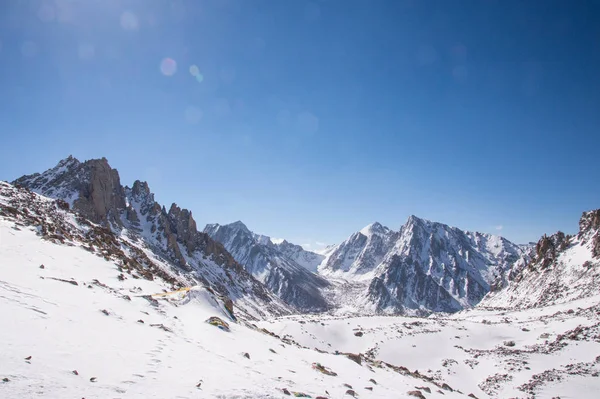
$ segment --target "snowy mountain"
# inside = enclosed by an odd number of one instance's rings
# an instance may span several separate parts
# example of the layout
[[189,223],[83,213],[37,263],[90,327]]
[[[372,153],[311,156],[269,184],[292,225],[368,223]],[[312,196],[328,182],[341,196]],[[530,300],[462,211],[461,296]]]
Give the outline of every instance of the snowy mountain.
[[[431,398],[463,398],[442,380],[412,372],[390,362],[383,363],[372,357],[366,358],[315,350],[249,322],[252,316],[237,305],[250,297],[238,298],[232,312],[226,299],[209,287],[193,285],[195,276],[180,273],[135,243],[69,211],[66,203],[45,198],[2,182],[0,198],[0,313],[4,324],[0,331],[0,398],[217,398],[278,399],[286,397],[340,398],[347,397],[391,398],[403,393],[415,392],[417,387]],[[182,284],[189,288],[166,293]],[[254,304],[262,307],[270,306],[265,301]]]
[[[344,317],[328,315],[303,315],[272,317],[276,312],[264,311],[278,302],[276,298],[266,300],[250,295],[251,285],[224,297],[213,286],[204,284],[196,273],[187,273],[152,251],[134,229],[123,227],[120,235],[71,211],[66,201],[50,199],[0,182],[0,313],[4,324],[0,331],[0,398],[52,397],[119,398],[279,398],[289,397],[338,398],[546,398],[559,397],[596,398],[600,387],[600,297],[596,291],[579,299],[543,308],[519,310],[492,310],[477,308],[449,316],[437,315],[424,318],[394,316]],[[580,235],[565,245],[559,236],[541,241],[535,264],[545,270],[561,266],[560,261],[571,248],[584,247],[595,260],[598,255],[599,212],[585,214]],[[153,230],[149,196],[140,184],[127,199],[146,197],[146,201],[128,202],[139,217],[138,232]],[[220,266],[235,280],[245,280],[243,268]],[[226,287],[240,287],[233,281],[224,281]],[[220,268],[206,263],[204,271]],[[260,310],[263,321],[253,320]],[[184,234],[191,230],[178,226]]]
[[[253,311],[258,318],[270,312],[276,313],[289,312],[290,308],[266,290],[264,286],[235,261],[222,245],[210,238],[207,234],[197,231],[191,212],[172,204],[168,212],[154,200],[154,196],[145,182],[136,181],[131,188],[121,186],[118,172],[110,166],[105,158],[81,162],[70,156],[45,173],[21,177],[15,181],[15,185],[30,189],[39,194],[56,199],[66,208],[77,212],[79,223],[96,224],[105,227],[105,235],[112,235],[122,242],[156,260],[174,273],[185,277],[187,284],[204,284],[235,301],[247,301],[255,304]],[[4,183],[3,191],[11,202],[27,210],[30,203],[20,204],[24,198],[31,202],[31,206],[41,206],[45,200],[26,196],[25,192]],[[145,259],[146,264],[153,262]]]
[[[523,257],[524,249],[501,237],[487,234],[466,232],[456,228],[411,216],[406,223],[396,232],[378,223],[374,223],[355,233],[333,250],[318,268],[320,273],[354,282],[355,296],[361,296],[362,300],[357,301],[358,305],[378,311],[391,312],[453,312],[476,305],[490,290],[492,285],[502,286],[513,265]],[[346,302],[348,297],[341,293],[337,302]],[[363,288],[356,284],[360,282]]]
[[238,221],[227,225],[210,224],[205,227],[204,232],[217,241],[223,244],[227,251],[256,278],[263,283],[274,293],[287,303],[302,311],[323,311],[328,309],[329,305],[323,296],[321,290],[329,286],[327,280],[309,271],[306,266],[310,266],[323,258],[316,254],[311,254],[299,247],[284,241],[278,244],[273,244],[269,237],[253,233],[242,222]]
[[392,248],[397,238],[397,233],[382,225],[376,222],[367,226],[360,231],[353,234],[346,240],[329,251],[327,258],[319,267],[319,272],[324,275],[344,277],[357,277],[372,271],[379,265],[383,258]]
[[595,295],[600,291],[600,209],[583,213],[579,223],[580,231],[576,236],[568,236],[560,231],[550,236],[543,236],[536,245],[531,256],[531,260],[524,262],[510,274],[510,282],[505,289],[496,292],[492,292],[481,302],[480,307],[524,308],[546,306],[553,304],[566,302]]
[[278,250],[288,258],[294,261],[301,266],[312,272],[317,272],[317,268],[325,258],[325,255],[305,250],[302,246],[291,243],[286,240],[283,240],[275,244]]

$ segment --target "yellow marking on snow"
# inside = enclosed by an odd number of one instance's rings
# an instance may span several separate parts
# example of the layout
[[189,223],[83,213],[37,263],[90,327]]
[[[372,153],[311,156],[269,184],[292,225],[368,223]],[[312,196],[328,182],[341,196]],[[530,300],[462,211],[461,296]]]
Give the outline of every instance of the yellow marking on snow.
[[170,295],[183,292],[187,292],[191,290],[192,287],[185,287],[174,291],[163,293],[151,295],[152,298],[169,296]]

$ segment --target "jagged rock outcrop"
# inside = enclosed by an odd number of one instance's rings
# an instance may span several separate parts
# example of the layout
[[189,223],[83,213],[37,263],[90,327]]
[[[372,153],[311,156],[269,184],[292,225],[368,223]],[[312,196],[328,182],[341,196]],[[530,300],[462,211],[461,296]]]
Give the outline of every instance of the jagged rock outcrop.
[[112,224],[121,225],[119,216],[126,206],[124,192],[117,169],[112,169],[105,158],[90,160],[82,163],[70,156],[60,162],[57,166],[43,173],[24,176],[14,181],[13,184],[25,187],[35,192],[54,198],[65,200],[70,206],[92,222],[102,224]]
[[579,227],[580,225],[580,231],[577,237],[587,243],[589,240],[592,252],[592,257],[598,259],[600,258],[600,234],[597,233],[600,229],[600,209],[588,212],[584,212],[580,220]]
[[329,286],[328,281],[311,272],[281,251],[279,246],[273,244],[269,237],[251,232],[240,220],[227,225],[212,224],[205,227],[204,231],[217,241],[223,244],[236,260],[243,265],[255,277],[262,282],[273,292],[287,303],[302,311],[323,311],[329,309],[329,304],[323,296],[321,290]]
[[506,288],[497,292],[490,292],[478,306],[485,307],[522,308],[545,306],[557,303],[561,303],[597,294],[600,287],[600,257],[598,252],[600,237],[600,209],[583,213],[579,223],[580,229],[579,233],[573,237],[565,234],[560,231],[550,236],[544,235],[538,242],[525,267],[518,268],[509,277],[510,282]]

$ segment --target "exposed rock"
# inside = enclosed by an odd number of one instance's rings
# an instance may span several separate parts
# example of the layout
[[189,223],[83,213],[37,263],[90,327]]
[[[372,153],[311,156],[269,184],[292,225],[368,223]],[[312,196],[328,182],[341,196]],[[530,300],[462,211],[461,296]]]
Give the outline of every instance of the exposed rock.
[[330,376],[337,376],[337,373],[336,373],[327,367],[324,366],[319,363],[313,363],[312,366],[312,368],[322,373],[323,374]]
[[355,362],[360,365],[362,364],[361,354],[346,353],[344,354],[351,360]]
[[410,391],[406,393],[410,396],[413,396],[422,399],[426,399],[426,398],[421,392],[421,391],[416,390],[414,391]]

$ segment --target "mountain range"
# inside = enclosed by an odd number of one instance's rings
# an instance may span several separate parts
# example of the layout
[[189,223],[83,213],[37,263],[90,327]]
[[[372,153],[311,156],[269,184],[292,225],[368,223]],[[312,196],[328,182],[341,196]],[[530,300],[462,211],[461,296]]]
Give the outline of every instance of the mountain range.
[[[147,183],[137,180],[130,187],[121,185],[118,171],[112,168],[105,158],[81,162],[70,156],[47,171],[17,178],[13,184],[52,199],[59,200],[86,220],[105,227],[122,240],[133,243],[164,263],[177,275],[195,279],[240,303],[258,318],[263,311],[269,314],[334,312],[408,314],[451,313],[476,306],[482,301],[488,306],[505,305],[524,306],[553,300],[556,292],[572,291],[566,282],[580,281],[579,263],[583,258],[590,268],[598,258],[597,217],[595,213],[585,214],[581,221],[582,230],[577,237],[568,237],[561,233],[541,239],[537,245],[518,245],[500,236],[463,230],[412,216],[397,231],[375,222],[354,233],[340,244],[329,247],[321,253],[308,251],[297,245],[252,232],[242,221],[226,224],[209,224],[200,232],[190,211],[173,204],[168,209],[157,203]],[[534,295],[530,290],[538,290],[541,283],[556,287]],[[596,286],[596,276],[584,287]],[[551,277],[545,270],[555,270]],[[524,284],[529,286],[529,290],[521,289]]]
[[557,232],[531,245],[517,245],[499,236],[467,231],[412,216],[396,230],[374,222],[318,254],[288,242],[252,232],[244,223],[209,224],[200,232],[190,211],[173,204],[169,208],[157,203],[147,183],[135,180],[131,186],[122,186],[118,172],[103,159],[80,162],[71,156],[47,171],[0,184],[0,310],[10,327],[0,330],[6,361],[2,362],[0,389],[8,397],[29,397],[32,392],[51,397],[234,397],[257,398],[306,397],[418,397],[425,398],[570,397],[595,398],[598,392],[600,319],[600,210],[584,212],[576,236]]

